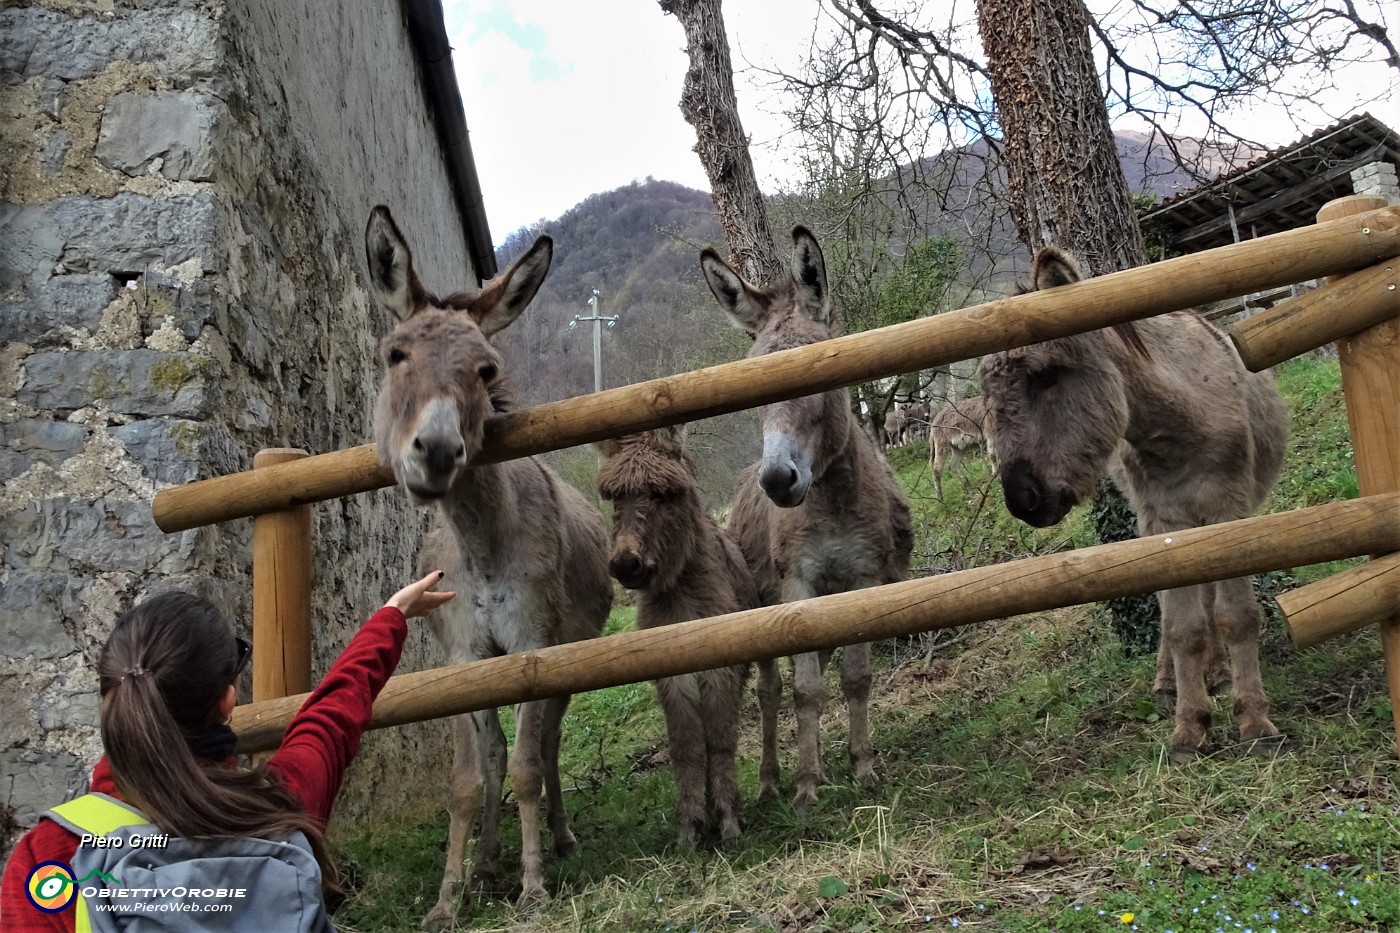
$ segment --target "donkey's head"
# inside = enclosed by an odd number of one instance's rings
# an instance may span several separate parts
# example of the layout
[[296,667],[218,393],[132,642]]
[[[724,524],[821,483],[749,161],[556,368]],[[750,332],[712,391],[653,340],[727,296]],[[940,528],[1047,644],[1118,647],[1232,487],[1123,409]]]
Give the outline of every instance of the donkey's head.
[[[762,289],[745,281],[710,247],[701,252],[701,266],[709,287],[732,322],[755,339],[750,357],[815,343],[831,336],[832,314],[823,255],[816,239],[808,229],[799,225],[791,230],[794,247],[790,278]],[[814,476],[820,476],[845,448],[849,414],[847,393],[838,390],[760,407],[764,454],[758,480],[771,501],[782,508],[796,507],[804,501]]]
[[605,458],[596,476],[600,496],[612,503],[612,547],[609,564],[610,573],[625,587],[636,590],[652,586],[667,589],[687,563],[694,549],[698,517],[703,514],[697,487],[695,466],[684,447],[684,424],[601,442],[596,445]]
[[[1123,378],[1110,353],[1106,353],[1101,331],[1041,343],[985,356],[978,375],[987,404],[987,436],[994,439],[998,470],[1008,508],[1015,517],[1038,528],[1055,524],[1072,508],[1090,496],[1126,428],[1128,416]],[[1060,250],[1049,246],[1036,253],[1032,267],[1032,292],[1077,282],[1081,277],[1076,261]]]
[[441,300],[425,290],[414,269],[409,247],[385,206],[372,210],[365,235],[370,284],[376,297],[399,321],[380,346],[386,370],[376,406],[374,430],[380,461],[391,468],[415,505],[444,497],[481,448],[485,422],[496,411],[505,409],[506,396],[501,377],[502,358],[488,339],[512,323],[531,301],[547,274],[552,256],[552,240],[542,236],[524,255],[482,289],[457,292]]

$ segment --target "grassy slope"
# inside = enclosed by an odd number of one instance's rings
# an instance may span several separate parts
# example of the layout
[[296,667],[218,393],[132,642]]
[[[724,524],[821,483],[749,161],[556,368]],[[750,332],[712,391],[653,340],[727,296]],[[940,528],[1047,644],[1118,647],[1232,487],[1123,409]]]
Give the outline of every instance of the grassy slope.
[[[1152,658],[1125,656],[1091,606],[971,627],[932,644],[910,641],[880,646],[872,714],[884,787],[866,794],[846,785],[843,706],[832,677],[826,720],[828,786],[814,815],[799,821],[786,803],[757,803],[755,709],[751,698],[740,772],[746,805],[744,838],[726,851],[678,851],[669,821],[673,799],[660,716],[648,684],[578,696],[567,727],[563,768],[581,854],[547,864],[553,902],[531,918],[516,914],[503,890],[465,903],[458,919],[463,929],[688,931],[743,928],[774,931],[950,929],[1021,930],[1381,930],[1400,924],[1399,798],[1392,784],[1390,715],[1375,633],[1352,635],[1306,655],[1293,655],[1276,620],[1265,635],[1264,668],[1277,722],[1291,737],[1287,753],[1269,761],[1223,752],[1186,768],[1167,768],[1161,753],[1170,728],[1151,707]],[[914,570],[925,573],[1085,544],[1092,533],[1082,509],[1056,529],[1033,531],[1010,521],[982,462],[972,462],[967,481],[947,480],[947,506],[934,500],[922,447],[895,452],[894,462],[921,519]],[[446,825],[435,812],[419,823],[374,827],[341,841],[351,892],[336,921],[348,929],[412,929],[436,897]],[[1297,426],[1285,473],[1271,510],[1355,494],[1335,363],[1295,362],[1279,374]],[[506,872],[519,852],[513,817],[504,830]],[[1225,735],[1232,731],[1227,701],[1217,704]],[[782,723],[790,767],[792,718]],[[631,610],[621,609],[611,625],[627,627]]]

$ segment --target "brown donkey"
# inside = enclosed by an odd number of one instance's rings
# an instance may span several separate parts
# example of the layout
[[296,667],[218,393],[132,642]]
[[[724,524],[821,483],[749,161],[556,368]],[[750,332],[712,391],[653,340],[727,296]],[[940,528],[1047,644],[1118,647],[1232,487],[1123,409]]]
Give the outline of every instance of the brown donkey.
[[[694,464],[684,448],[684,425],[633,435],[597,445],[605,458],[596,478],[600,495],[613,503],[611,572],[621,585],[637,591],[637,624],[642,630],[757,607],[757,589],[736,545],[711,517],[701,500]],[[706,829],[706,787],[716,815],[721,842],[740,836],[737,755],[739,715],[748,665],[737,665],[655,681],[666,720],[669,750],[677,787],[677,817],[681,843],[689,845]]]
[[930,422],[930,463],[938,500],[943,500],[942,479],[944,473],[959,467],[962,453],[981,444],[991,450],[985,427],[987,411],[986,398],[981,395],[951,402],[934,414]]
[[[906,575],[913,544],[911,512],[888,464],[852,412],[845,389],[761,407],[763,457],[740,477],[730,528],[752,571],[763,603],[788,602],[899,581]],[[701,266],[710,288],[730,319],[755,339],[749,357],[815,343],[831,336],[832,313],[822,252],[813,234],[799,225],[792,232],[794,248],[790,279],[762,289],[746,282],[711,249],[702,251]],[[830,654],[812,652],[792,658],[798,732],[795,808],[804,813],[813,805],[821,782],[820,721],[825,694],[822,672]],[[871,678],[868,643],[843,648],[841,684],[850,716],[849,753],[856,780],[872,784],[875,774],[868,719],[868,701]],[[764,753],[760,774],[764,796],[777,793],[776,714],[764,713]],[[771,663],[760,666],[759,691],[765,710],[775,709],[781,689]]]
[[[1259,507],[1278,476],[1287,434],[1286,413],[1270,373],[1248,373],[1227,340],[1193,312],[1185,311],[986,356],[980,366],[981,385],[988,402],[1004,497],[1013,516],[1039,528],[1054,524],[1090,494],[1107,468],[1137,513],[1140,534],[1152,535],[1248,517]],[[1260,610],[1247,577],[1160,592],[1162,643],[1156,686],[1160,698],[1176,706],[1170,753],[1173,762],[1188,760],[1209,747],[1211,719],[1209,687],[1221,685],[1212,668],[1220,666],[1218,639],[1227,646],[1240,739],[1259,751],[1276,747],[1283,738],[1270,720],[1257,657]],[[1056,248],[1039,250],[1032,264],[1034,290],[1075,283],[1081,276],[1075,261]]]
[[[601,514],[541,462],[533,458],[470,467],[482,445],[484,423],[493,413],[509,410],[501,356],[489,340],[523,312],[549,271],[553,244],[546,236],[481,291],[462,291],[439,300],[420,285],[406,242],[383,205],[372,211],[365,233],[371,286],[378,299],[399,321],[380,347],[386,369],[374,415],[379,456],[415,505],[438,503],[438,521],[425,542],[421,565],[446,570],[446,584],[463,596],[431,616],[431,628],[452,662],[459,663],[594,637],[601,632],[612,603]],[[428,926],[450,925],[462,880],[465,845],[480,806],[485,802],[472,877],[481,882],[494,878],[507,746],[496,710],[456,717],[447,864],[438,902],[424,921]],[[570,853],[575,844],[563,803],[558,768],[560,727],[568,696],[516,706],[516,744],[507,769],[520,810],[522,903],[544,898],[539,819],[542,785],[548,799],[548,820],[557,853]]]

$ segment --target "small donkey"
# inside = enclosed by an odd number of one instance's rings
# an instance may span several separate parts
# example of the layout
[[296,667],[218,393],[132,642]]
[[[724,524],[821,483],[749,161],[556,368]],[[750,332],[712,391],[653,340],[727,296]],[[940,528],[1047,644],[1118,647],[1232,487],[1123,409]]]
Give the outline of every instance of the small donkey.
[[931,469],[938,499],[943,500],[942,479],[945,472],[958,468],[964,451],[982,445],[992,449],[985,427],[987,417],[986,398],[981,395],[951,402],[933,415],[930,424]]
[[[613,504],[611,572],[621,585],[638,592],[637,625],[646,629],[758,607],[757,590],[737,546],[709,515],[700,497],[694,464],[684,448],[684,425],[625,437],[597,444],[605,459],[596,478],[600,495]],[[692,846],[706,825],[706,789],[713,805],[722,843],[740,836],[737,755],[739,716],[747,664],[656,680],[656,686],[666,719],[669,750],[677,787],[677,813],[681,843]]]
[[[385,373],[375,413],[375,436],[381,461],[391,468],[413,504],[439,503],[438,523],[426,540],[420,564],[446,570],[445,585],[462,595],[431,617],[431,628],[454,664],[594,637],[601,633],[612,603],[601,514],[536,458],[471,467],[482,445],[485,420],[510,405],[500,355],[488,340],[523,313],[549,271],[553,242],[545,236],[482,290],[458,292],[440,300],[423,288],[414,270],[409,248],[386,207],[378,206],[370,216],[365,233],[370,282],[377,299],[400,321],[381,345]],[[473,876],[479,882],[494,878],[507,746],[496,709],[456,717],[447,865],[438,902],[423,922],[435,928],[451,924],[461,883],[465,844],[485,796]],[[570,699],[566,696],[517,705],[515,751],[508,764],[511,784],[519,805],[522,839],[522,904],[545,898],[538,822],[542,784],[548,798],[548,820],[557,853],[568,854],[576,847],[563,803],[558,766],[561,721]]]
[[[764,605],[788,602],[899,581],[906,575],[914,542],[910,508],[875,440],[857,421],[845,389],[762,406],[763,458],[740,476],[730,528],[753,573]],[[790,278],[762,289],[746,282],[709,247],[700,255],[703,274],[726,315],[755,339],[749,357],[815,343],[831,336],[832,312],[823,255],[811,231],[796,225]],[[792,658],[799,744],[794,807],[803,814],[815,803],[821,779],[820,719],[826,695],[822,674],[830,652],[810,652]],[[868,705],[871,677],[868,642],[843,647],[841,684],[850,717],[849,752],[855,779],[866,784],[875,781],[874,756],[869,734]],[[764,747],[760,775],[763,796],[776,795],[779,770],[776,758],[776,707],[781,689],[772,663],[759,668],[759,691],[763,712]]]
[[[1136,511],[1140,534],[1152,535],[1248,517],[1260,506],[1280,471],[1287,432],[1287,415],[1271,374],[1248,372],[1226,339],[1195,313],[1184,311],[986,356],[979,367],[1006,501],[1012,515],[1038,528],[1052,525],[1090,494],[1107,468]],[[1217,636],[1225,640],[1233,679],[1234,709],[1242,740],[1253,750],[1271,750],[1283,740],[1269,716],[1257,658],[1260,610],[1247,577],[1160,592],[1163,637],[1155,690],[1165,703],[1175,694],[1175,724],[1169,753],[1174,762],[1186,761],[1208,748],[1212,716],[1208,692],[1213,665],[1219,665]],[[1033,259],[1032,277],[1035,290],[1072,284],[1082,277],[1074,260],[1056,248],[1044,248]]]

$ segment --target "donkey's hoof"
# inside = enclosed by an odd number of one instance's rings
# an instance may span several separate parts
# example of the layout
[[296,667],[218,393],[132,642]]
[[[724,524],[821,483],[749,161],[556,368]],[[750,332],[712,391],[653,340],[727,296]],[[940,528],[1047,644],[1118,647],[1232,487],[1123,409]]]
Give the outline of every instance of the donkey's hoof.
[[880,779],[872,763],[867,761],[855,765],[854,776],[857,783],[864,789],[877,789],[880,785]]
[[558,858],[562,859],[572,857],[578,850],[578,843],[572,832],[555,837],[553,848],[553,854]]
[[443,931],[450,930],[453,925],[455,917],[455,912],[452,906],[439,901],[421,922],[421,929],[427,933],[439,933]]
[[759,802],[769,802],[778,800],[781,796],[776,781],[770,783],[765,781],[762,785],[758,797]]
[[1154,691],[1154,700],[1157,712],[1164,716],[1171,715],[1175,710],[1177,695],[1174,688],[1162,688]]
[[1272,734],[1266,734],[1251,738],[1243,739],[1240,743],[1245,753],[1252,756],[1269,758],[1275,756],[1282,750],[1286,743],[1286,737],[1279,731]]
[[793,808],[797,815],[804,818],[810,814],[817,801],[817,794],[814,788],[799,790],[793,801]]
[[1203,749],[1197,746],[1188,744],[1173,744],[1170,749],[1168,755],[1169,763],[1174,766],[1183,766],[1191,764],[1204,754]]
[[542,883],[536,882],[523,888],[516,904],[517,908],[523,912],[532,913],[548,903],[549,896]]
[[478,867],[473,870],[469,884],[469,889],[472,894],[477,894],[490,891],[495,888],[497,880],[494,868],[488,867]]

